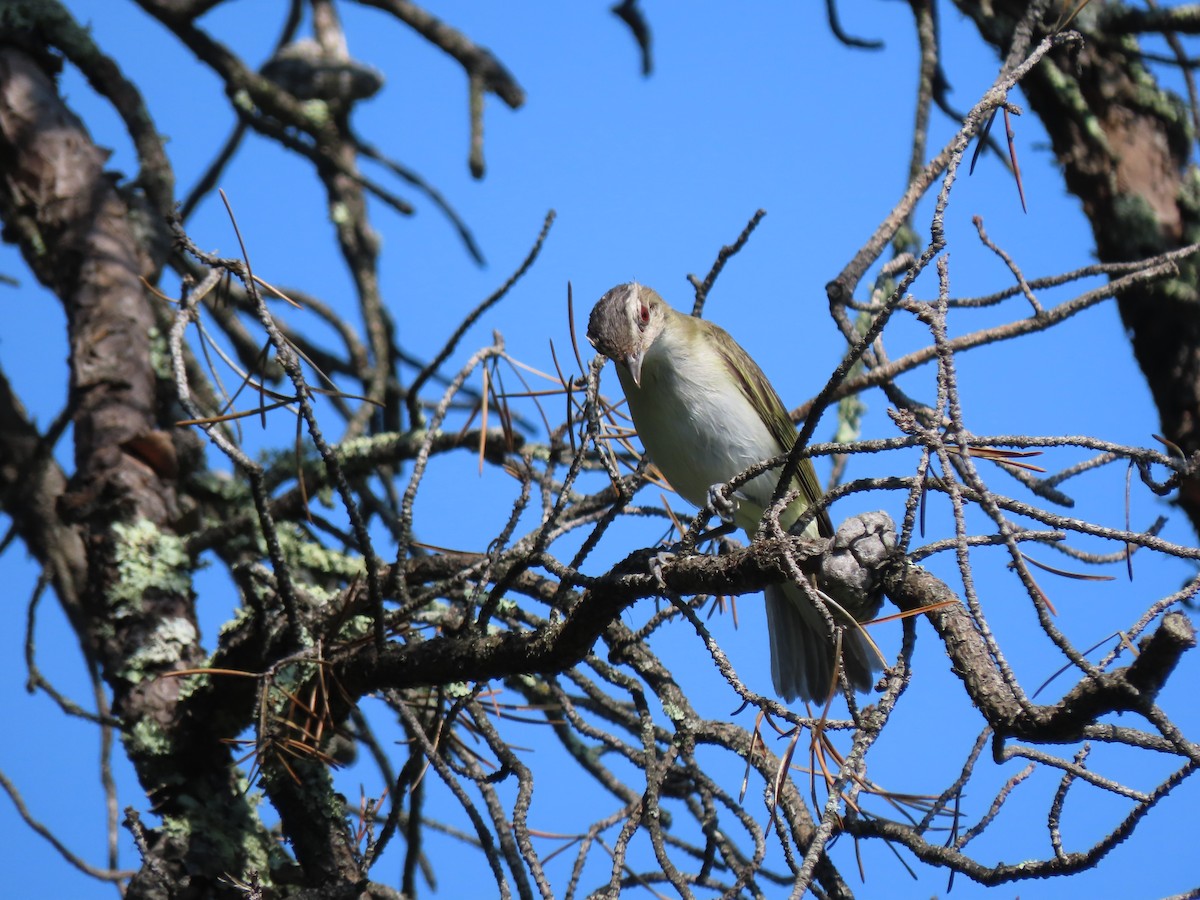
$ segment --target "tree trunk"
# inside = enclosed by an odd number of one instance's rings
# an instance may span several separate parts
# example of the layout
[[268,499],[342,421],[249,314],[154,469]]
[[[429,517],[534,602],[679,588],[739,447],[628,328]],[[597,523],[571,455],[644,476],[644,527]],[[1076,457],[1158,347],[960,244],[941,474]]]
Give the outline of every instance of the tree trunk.
[[[1200,178],[1189,158],[1193,133],[1188,107],[1179,97],[1160,86],[1145,65],[1134,32],[1151,25],[1117,4],[1093,3],[1068,26],[1082,32],[1085,42],[1078,51],[1066,48],[1049,55],[1020,85],[1048,133],[1069,190],[1080,199],[1093,231],[1098,257],[1103,262],[1130,262],[1189,245],[1200,238]],[[1119,312],[1158,409],[1163,435],[1190,456],[1200,450],[1200,306],[1197,302],[1197,270],[1191,262],[1181,265],[1178,276],[1136,286],[1118,297]],[[1029,5],[1025,2],[959,3],[958,8],[975,22],[981,35],[1003,55],[1012,40],[1014,27]],[[1191,478],[1181,486],[1179,501],[1200,534],[1200,483]],[[1047,16],[1046,29],[1055,23],[1059,4]]]

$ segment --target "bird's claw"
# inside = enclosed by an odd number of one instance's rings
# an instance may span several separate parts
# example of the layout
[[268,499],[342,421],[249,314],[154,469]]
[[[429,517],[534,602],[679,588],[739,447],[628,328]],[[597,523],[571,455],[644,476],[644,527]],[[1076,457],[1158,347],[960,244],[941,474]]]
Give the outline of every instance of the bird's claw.
[[708,506],[723,523],[730,525],[734,524],[734,517],[738,508],[738,500],[730,494],[725,483],[717,483],[709,487],[707,496]]
[[669,590],[666,584],[663,574],[663,567],[674,559],[675,553],[668,551],[660,551],[651,558],[649,565],[650,573],[655,579],[661,589],[665,593]]

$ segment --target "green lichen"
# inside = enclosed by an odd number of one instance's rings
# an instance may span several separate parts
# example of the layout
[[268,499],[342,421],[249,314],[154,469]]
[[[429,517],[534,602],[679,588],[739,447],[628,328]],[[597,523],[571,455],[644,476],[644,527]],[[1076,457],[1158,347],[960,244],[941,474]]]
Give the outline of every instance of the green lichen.
[[244,89],[238,89],[233,95],[231,99],[235,107],[245,112],[252,113],[256,113],[257,108],[248,91]]
[[153,522],[143,518],[130,525],[119,523],[113,526],[114,536],[113,558],[117,569],[117,578],[108,591],[107,599],[115,617],[119,618],[130,615],[139,608],[142,598],[151,591],[166,595],[186,595],[191,589],[191,561],[183,542],[178,536],[161,530]]
[[196,487],[221,499],[236,504],[249,504],[251,500],[246,483],[239,479],[234,478],[226,471],[206,469],[196,473],[192,478],[192,482]]
[[370,635],[373,630],[373,618],[365,615],[358,615],[350,618],[341,628],[338,633],[339,640],[350,642]]
[[368,459],[373,457],[375,451],[380,447],[385,447],[396,440],[396,436],[392,434],[381,434],[354,438],[344,441],[335,448],[335,453],[339,460],[344,462],[364,458]]
[[332,588],[328,588],[312,583],[306,583],[303,589],[307,599],[314,605],[323,605],[332,601],[342,596],[344,590],[340,587]]
[[868,409],[867,405],[860,399],[859,395],[852,395],[839,401],[837,412],[837,427],[833,439],[836,443],[851,443],[861,435],[861,422]]
[[330,111],[329,106],[325,101],[317,99],[303,101],[302,105],[303,113],[311,125],[317,128],[321,128],[330,123],[332,117]]
[[686,722],[686,716],[683,710],[674,704],[670,703],[663,704],[663,710],[666,715],[677,727]]
[[1125,37],[1122,47],[1129,61],[1127,69],[1133,84],[1132,105],[1168,126],[1168,136],[1183,141],[1182,151],[1185,156],[1192,137],[1192,125],[1189,106],[1177,93],[1163,87],[1152,71],[1139,61],[1141,52],[1137,40],[1132,37]]
[[247,622],[253,618],[255,614],[253,610],[245,606],[240,606],[235,609],[232,617],[221,625],[218,631],[220,637],[224,638]]
[[281,526],[278,531],[279,542],[285,558],[292,565],[312,572],[330,574],[345,578],[350,578],[360,574],[365,570],[361,558],[341,553],[309,539],[296,526]]
[[173,378],[173,368],[169,345],[165,336],[155,327],[151,327],[148,332],[151,367],[158,379],[170,382]]
[[180,841],[186,843],[193,832],[191,819],[183,816],[167,815],[163,817],[160,829],[164,834],[180,839]]
[[545,445],[536,445],[526,444],[522,450],[523,454],[528,455],[531,460],[538,462],[546,462],[550,461],[551,456],[549,447]]
[[[202,689],[209,689],[212,685],[212,679],[207,673],[178,677],[180,684],[177,701],[180,705],[184,705],[193,694]],[[211,658],[204,662],[205,667],[211,665]]]
[[[905,223],[896,232],[891,243],[892,247],[897,254],[907,252],[919,255],[922,245],[922,240],[918,232]],[[888,294],[892,293],[889,288]]]
[[1188,167],[1181,179],[1177,201],[1183,215],[1184,225],[1184,243],[1195,243],[1200,241],[1200,167],[1194,166]]
[[126,659],[120,671],[120,676],[133,683],[138,683],[148,675],[155,675],[172,664],[186,658],[190,649],[195,646],[199,635],[192,621],[179,617],[168,617],[157,622],[154,629],[137,650]]
[[1121,245],[1118,258],[1127,259],[1136,259],[1156,254],[1162,250],[1162,224],[1157,213],[1145,196],[1139,193],[1122,193],[1114,196],[1112,205],[1114,216],[1121,224],[1119,231]]
[[1197,294],[1195,284],[1195,272],[1189,268],[1185,273],[1186,277],[1177,277],[1166,280],[1160,284],[1160,293],[1169,300],[1187,303],[1197,303]]
[[471,696],[472,690],[469,684],[465,682],[453,682],[444,686],[444,691],[447,696],[454,699],[464,699]]
[[[502,598],[496,602],[495,609],[495,618],[501,618],[512,615],[517,611],[518,607],[516,603],[512,600],[507,598]],[[492,620],[487,623],[487,633],[494,635],[503,633],[509,630],[507,626],[500,622]]]
[[131,758],[144,759],[157,756],[166,756],[172,751],[172,745],[166,734],[156,721],[150,718],[142,718],[135,722],[132,727],[122,733],[124,742],[127,752]]
[[1190,135],[1191,125],[1188,107],[1184,100],[1176,93],[1162,88],[1145,70],[1141,70],[1146,76],[1147,80],[1138,82],[1134,99],[1138,108],[1176,129],[1181,129]]
[[[861,435],[861,422],[867,411],[867,406],[857,394],[841,399],[837,407],[836,431],[833,440],[839,443],[851,443]],[[864,311],[859,314],[855,323],[856,332],[861,335],[866,334],[872,323],[871,315]],[[878,301],[894,292],[896,285],[890,284],[891,279],[886,279],[889,284],[881,290],[877,289],[874,300]],[[860,359],[852,368],[850,373],[852,377],[860,374],[864,370]]]
[[[289,449],[268,448],[261,451],[258,455],[258,462],[268,473],[279,472],[287,477],[291,477],[296,472],[297,458],[295,448]],[[305,466],[312,463],[318,458],[311,448],[300,455],[300,464]]]
[[272,862],[273,858],[277,860],[277,864],[286,862],[283,851],[272,842],[256,832],[241,832],[243,838],[240,848],[240,858],[244,860],[245,871],[255,871],[259,873],[260,882],[265,886],[269,886],[273,883],[270,873],[275,866]]
[[266,691],[265,699],[272,709],[283,718],[289,718],[289,711],[293,709],[295,702],[294,698],[297,692],[309,685],[319,675],[320,663],[302,659],[276,668],[269,682],[270,690]]
[[453,626],[460,624],[461,615],[457,609],[442,601],[432,600],[428,604],[413,612],[412,616],[413,622],[440,627],[448,625]]
[[[251,812],[253,804],[244,803],[241,796],[231,795],[225,798],[201,797],[183,794],[175,799],[180,813],[163,815],[160,831],[173,837],[181,844],[205,846],[204,855],[210,858],[222,860],[238,871],[256,870],[263,884],[270,884],[272,843]],[[244,827],[230,827],[237,823]]]
[[1043,65],[1039,71],[1050,83],[1060,100],[1068,105],[1072,119],[1081,127],[1098,148],[1111,156],[1112,152],[1101,124],[1092,112],[1091,108],[1079,89],[1078,83],[1057,67],[1050,65]]

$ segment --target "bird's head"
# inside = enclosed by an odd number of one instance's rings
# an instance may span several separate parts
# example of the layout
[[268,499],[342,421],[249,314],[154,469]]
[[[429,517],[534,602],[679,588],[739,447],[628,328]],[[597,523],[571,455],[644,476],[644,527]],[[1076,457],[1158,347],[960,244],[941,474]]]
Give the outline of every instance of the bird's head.
[[588,340],[598,352],[627,368],[635,384],[640,386],[642,367],[646,353],[661,333],[667,321],[669,307],[653,289],[632,282],[614,287],[602,296],[591,312],[587,334]]

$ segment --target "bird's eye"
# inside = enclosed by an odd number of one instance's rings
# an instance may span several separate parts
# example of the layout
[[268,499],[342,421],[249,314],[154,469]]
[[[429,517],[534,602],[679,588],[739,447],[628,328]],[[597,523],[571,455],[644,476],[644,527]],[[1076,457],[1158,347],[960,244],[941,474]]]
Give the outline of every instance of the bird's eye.
[[650,317],[650,310],[646,304],[641,304],[639,308],[639,326],[643,328],[649,323]]

